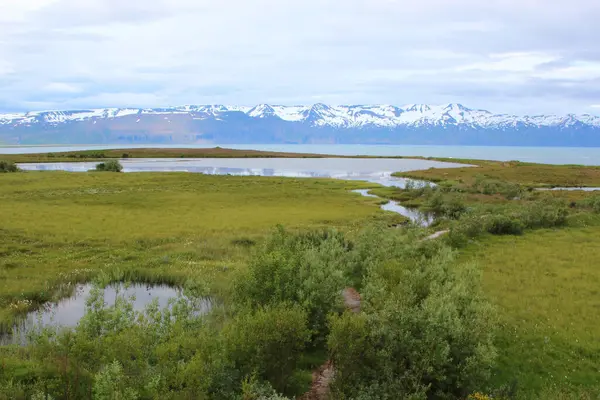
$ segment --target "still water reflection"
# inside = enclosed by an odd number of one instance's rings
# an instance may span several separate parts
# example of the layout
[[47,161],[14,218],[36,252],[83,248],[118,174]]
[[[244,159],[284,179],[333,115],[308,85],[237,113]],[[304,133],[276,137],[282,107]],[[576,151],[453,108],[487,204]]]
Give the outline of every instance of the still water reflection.
[[[362,180],[376,183],[387,186],[404,186],[407,180],[390,176],[393,172],[397,172],[435,168],[466,167],[462,164],[448,163],[426,160],[405,159],[325,158],[285,158],[238,158],[216,159],[129,159],[121,160],[125,172],[185,172],[215,175],[264,176],[294,177],[299,178],[329,178],[351,180]],[[77,172],[82,172],[93,170],[98,162],[60,162],[58,163],[23,163],[18,166],[24,170],[35,170],[39,171],[58,170]]]
[[[12,334],[0,336],[0,344],[17,343],[22,343],[26,341],[27,333],[32,330],[50,326],[63,327],[74,327],[86,313],[86,302],[94,285],[90,284],[78,284],[75,288],[73,295],[56,303],[48,303],[42,306],[40,310],[29,312],[14,328]],[[170,306],[170,301],[183,299],[191,305],[198,314],[204,314],[211,310],[212,301],[208,298],[193,300],[185,296],[181,289],[165,285],[129,284],[115,283],[104,287],[103,292],[104,305],[108,307],[115,305],[117,297],[125,298],[131,302],[134,311],[142,312],[155,300],[160,310]]]

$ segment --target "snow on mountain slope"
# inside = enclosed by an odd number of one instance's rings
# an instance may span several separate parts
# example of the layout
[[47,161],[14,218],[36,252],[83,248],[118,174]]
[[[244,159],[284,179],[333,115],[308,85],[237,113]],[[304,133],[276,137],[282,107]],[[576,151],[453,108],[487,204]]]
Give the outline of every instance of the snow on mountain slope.
[[316,127],[355,128],[388,128],[407,127],[414,128],[451,126],[478,129],[517,129],[523,127],[543,127],[566,128],[585,126],[600,128],[600,117],[586,114],[577,116],[572,114],[564,116],[549,115],[521,116],[502,114],[494,114],[485,110],[470,109],[460,104],[431,105],[421,104],[410,104],[399,107],[388,105],[352,105],[330,106],[321,103],[310,106],[288,106],[261,104],[254,107],[215,105],[187,105],[174,107],[147,109],[123,108],[113,108],[65,111],[48,111],[21,113],[0,114],[0,125],[25,126],[41,124],[55,125],[70,122],[119,118],[136,115],[138,122],[148,115],[183,114],[199,120],[211,119],[224,120],[229,113],[240,113],[255,119],[266,119],[273,118],[289,122],[306,124]]

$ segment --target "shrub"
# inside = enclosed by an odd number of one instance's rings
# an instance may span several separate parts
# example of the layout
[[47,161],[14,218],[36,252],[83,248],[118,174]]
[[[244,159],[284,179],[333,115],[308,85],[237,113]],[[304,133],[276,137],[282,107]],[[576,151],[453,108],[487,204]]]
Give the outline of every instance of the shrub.
[[99,163],[96,167],[96,171],[117,172],[121,172],[123,169],[123,167],[119,161],[115,160],[111,160],[104,163]]
[[493,179],[489,179],[482,176],[478,176],[474,184],[473,183],[473,188],[476,192],[488,195],[500,194],[504,196],[508,199],[516,198],[521,196],[524,190],[519,184]]
[[559,199],[545,198],[541,200],[533,202],[527,205],[522,213],[521,218],[527,228],[548,228],[565,225],[567,221],[568,209],[565,203]]
[[262,382],[257,380],[255,376],[251,376],[253,377],[245,379],[242,385],[242,400],[291,400],[281,395],[277,393],[273,387],[267,382]]
[[8,161],[0,160],[0,173],[18,172],[19,170],[17,166],[14,162],[10,161]]
[[448,194],[444,196],[441,192],[437,191],[428,200],[425,205],[426,209],[438,215],[441,215],[451,219],[457,219],[466,212],[467,208],[460,194]]
[[318,337],[325,338],[327,316],[331,311],[339,309],[341,305],[341,292],[349,283],[346,259],[351,246],[341,233],[331,230],[295,235],[287,232],[280,227],[255,253],[250,261],[248,271],[236,280],[233,298],[240,304],[246,304],[252,307],[290,303],[300,304],[308,313],[311,328]]
[[586,206],[590,208],[596,213],[600,213],[600,194],[594,194],[594,195],[584,200],[583,203]]
[[124,400],[135,400],[138,398],[138,394],[133,389],[125,387],[124,382],[123,366],[117,361],[114,362],[104,367],[101,371],[96,374],[95,379],[94,388],[93,386],[94,399],[101,400],[111,400],[115,399]]
[[307,327],[307,314],[299,305],[281,304],[274,307],[268,307],[260,308],[254,311],[245,310],[237,315],[223,328],[224,345],[227,355],[232,361],[235,369],[239,371],[240,376],[249,376],[255,373],[261,378],[268,381],[277,391],[284,392],[287,388],[288,382],[299,360],[306,343],[310,337],[310,333]]
[[[453,253],[442,246],[434,257],[409,260],[389,257],[385,262],[371,268],[363,292],[363,311],[359,314],[348,313],[330,318],[329,349],[336,371],[333,387],[335,398],[378,399],[394,399],[398,398],[433,399],[463,398],[487,382],[496,353],[492,341],[493,337],[494,315],[480,288],[478,271],[472,266],[456,267]],[[384,248],[392,255],[394,250]]]
[[480,215],[470,215],[464,217],[459,220],[450,228],[450,232],[446,237],[449,244],[454,247],[460,247],[467,243],[469,239],[472,239],[483,234],[485,231],[485,217]]
[[486,222],[486,230],[490,233],[496,235],[519,235],[523,233],[524,227],[522,222],[515,218],[511,218],[505,215],[501,214],[494,215],[490,215]]

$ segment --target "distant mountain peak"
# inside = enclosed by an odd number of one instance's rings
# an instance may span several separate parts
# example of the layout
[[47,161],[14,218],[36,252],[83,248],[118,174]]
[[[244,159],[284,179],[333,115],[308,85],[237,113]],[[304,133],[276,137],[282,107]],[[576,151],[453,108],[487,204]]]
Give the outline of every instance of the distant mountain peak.
[[309,106],[289,106],[262,104],[251,107],[216,104],[208,105],[190,105],[162,108],[112,108],[81,110],[47,111],[35,111],[24,113],[0,114],[0,127],[12,127],[13,130],[21,126],[40,126],[49,125],[57,127],[67,123],[80,123],[90,120],[98,122],[136,115],[141,122],[147,117],[154,114],[185,114],[189,119],[202,121],[215,119],[221,121],[238,118],[266,119],[316,127],[329,127],[337,129],[418,129],[446,127],[455,127],[473,130],[536,129],[547,127],[562,129],[586,129],[587,127],[600,128],[600,118],[589,114],[579,115],[569,114],[562,116],[548,115],[519,116],[504,114],[494,114],[489,111],[469,108],[459,103],[451,103],[439,105],[421,104],[409,104],[399,107],[387,104],[371,105],[351,105],[331,106],[320,102]]

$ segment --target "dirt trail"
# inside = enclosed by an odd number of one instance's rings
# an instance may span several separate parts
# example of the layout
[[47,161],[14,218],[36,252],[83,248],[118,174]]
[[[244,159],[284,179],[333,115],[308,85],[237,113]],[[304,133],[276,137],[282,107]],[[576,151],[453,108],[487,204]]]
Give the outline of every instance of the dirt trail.
[[443,230],[434,233],[422,239],[422,241],[426,241],[435,239],[448,233],[449,233],[449,230]]
[[[335,370],[331,360],[327,360],[324,364],[314,371],[313,370],[311,389],[299,398],[297,400],[325,400],[329,399],[330,390],[329,389],[330,384],[335,375]],[[350,287],[343,290],[342,295],[344,299],[344,303],[345,307],[355,313],[360,312],[361,300],[360,294],[353,288]]]

